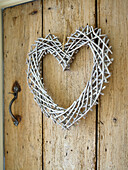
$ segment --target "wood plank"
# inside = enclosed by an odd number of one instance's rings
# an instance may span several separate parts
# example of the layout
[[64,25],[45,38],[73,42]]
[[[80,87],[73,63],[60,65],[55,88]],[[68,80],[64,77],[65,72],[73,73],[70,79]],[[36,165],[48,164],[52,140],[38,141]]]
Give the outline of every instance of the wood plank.
[[[94,111],[88,113],[88,117],[84,120],[83,118],[80,122],[76,127],[72,127],[69,131],[61,129],[58,125],[53,123],[51,119],[49,119],[44,116],[43,119],[43,154],[44,168],[45,170],[56,169],[63,169],[67,170],[71,169],[75,170],[82,169],[95,169],[95,142],[96,112],[95,107],[93,107]],[[67,108],[71,105],[73,101],[77,99],[84,88],[86,84],[90,77],[93,63],[91,50],[85,47],[80,50],[71,66],[71,70],[63,72],[61,67],[53,56],[49,55],[43,60],[43,74],[45,86],[47,88],[48,92],[56,103],[63,107]],[[63,45],[66,41],[66,37],[71,35],[73,33],[81,26],[86,26],[88,22],[88,24],[95,26],[95,0],[88,1],[83,0],[67,1],[68,0],[60,1],[56,0],[48,1],[44,0],[43,7],[43,38],[50,32],[58,37]]]
[[[10,8],[5,9],[3,13],[4,25],[4,99],[5,133],[5,168],[11,170],[24,169],[22,170],[38,169],[42,169],[42,115],[39,108],[33,99],[33,95],[30,92],[26,79],[26,72],[25,72],[27,68],[26,61],[27,54],[30,50],[30,46],[38,37],[42,35],[42,6],[41,1],[36,1],[26,4],[17,6]],[[14,126],[10,116],[8,108],[9,108],[9,103],[13,97],[7,93],[11,91],[13,83],[17,80],[21,87],[21,91],[18,96],[18,99],[14,103],[12,109],[14,114],[18,114],[21,115],[22,119],[18,127]]]
[[110,40],[110,44],[113,49],[113,55],[114,61],[110,68],[112,75],[106,89],[104,91],[105,95],[100,98],[99,113],[99,159],[98,163],[100,164],[98,169],[117,170],[128,170],[128,103],[127,105],[128,97],[128,55],[127,57],[128,51],[128,15],[127,11],[128,7],[128,1],[126,0],[122,1],[120,0],[113,1],[109,0],[103,0],[98,2],[98,19],[99,17],[98,23],[99,27],[101,27],[104,33],[108,34]]

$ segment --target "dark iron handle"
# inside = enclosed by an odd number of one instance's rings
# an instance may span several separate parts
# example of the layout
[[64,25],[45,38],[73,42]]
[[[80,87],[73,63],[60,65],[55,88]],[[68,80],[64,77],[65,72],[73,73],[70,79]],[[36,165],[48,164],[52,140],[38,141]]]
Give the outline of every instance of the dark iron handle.
[[[13,94],[14,96],[14,97],[11,101],[9,105],[9,112],[14,121],[14,125],[17,126],[18,126],[18,125],[20,121],[20,120],[17,119],[16,116],[13,115],[11,107],[12,107],[13,102],[17,99],[19,90],[20,89],[16,86],[15,85],[13,89],[14,93],[9,92],[9,94]],[[18,117],[19,117],[19,116],[18,115]]]

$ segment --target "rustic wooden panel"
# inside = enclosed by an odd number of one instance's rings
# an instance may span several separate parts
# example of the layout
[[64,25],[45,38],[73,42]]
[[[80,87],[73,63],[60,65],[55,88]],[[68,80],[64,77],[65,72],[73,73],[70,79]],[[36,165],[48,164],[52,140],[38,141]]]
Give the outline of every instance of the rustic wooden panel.
[[113,48],[113,53],[112,57],[114,57],[114,61],[110,68],[112,73],[112,77],[110,79],[110,83],[106,86],[108,87],[104,90],[105,96],[100,97],[99,114],[99,169],[112,170],[128,170],[128,55],[127,57],[128,51],[128,15],[127,11],[128,7],[128,1],[126,0],[123,1],[119,0],[114,1],[108,0],[103,0],[98,2],[98,12],[99,16],[98,25],[102,28],[103,32],[108,34],[110,39],[110,44]]
[[[84,120],[83,118],[80,122],[76,127],[72,127],[69,131],[61,129],[58,125],[53,123],[51,119],[47,119],[44,115],[43,120],[43,151],[44,170],[56,169],[74,170],[87,169],[94,169],[95,165],[95,130],[96,111],[94,106],[94,111],[88,113],[88,117]],[[61,67],[53,56],[49,55],[43,60],[43,74],[45,86],[52,97],[57,104],[66,108],[70,106],[74,100],[78,98],[85,86],[90,77],[92,68],[92,55],[91,50],[84,46],[79,52],[76,56],[76,58],[71,66],[71,70],[63,72]],[[71,35],[75,30],[81,26],[86,26],[87,23],[95,26],[95,0],[88,1],[82,0],[69,1],[65,0],[63,1],[53,0],[48,1],[44,0],[43,7],[43,34],[44,38],[49,32],[59,37],[59,38],[63,45],[67,41],[66,37]]]
[[[26,68],[27,70],[26,61],[27,54],[29,51],[31,45],[37,37],[41,36],[42,32],[42,6],[41,1],[36,1],[30,3],[10,8],[5,9],[3,13],[4,17],[3,16],[4,22],[4,101],[5,107],[4,105],[5,115],[5,168],[8,170],[19,170],[42,169],[42,115],[39,108],[33,99],[33,95],[31,94],[27,84],[26,77]],[[20,124],[16,127],[14,126],[10,116],[8,108],[11,100],[13,96],[8,94],[9,91],[11,91],[14,81],[17,80],[21,87],[21,91],[19,94],[17,101],[14,102],[12,109],[15,114],[21,115],[22,119]]]

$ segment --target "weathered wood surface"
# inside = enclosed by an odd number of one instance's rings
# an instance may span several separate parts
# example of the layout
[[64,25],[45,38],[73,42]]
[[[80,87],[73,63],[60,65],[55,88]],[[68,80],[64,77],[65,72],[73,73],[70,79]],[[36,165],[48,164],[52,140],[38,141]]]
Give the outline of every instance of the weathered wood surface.
[[[95,122],[96,118],[95,114],[96,112],[95,107],[93,107],[94,111],[88,113],[88,118],[80,120],[80,123],[75,127],[71,127],[70,131],[65,131],[61,129],[58,125],[54,124],[51,119],[47,119],[44,115],[43,120],[43,153],[44,169],[48,170],[53,169],[77,170],[84,169],[95,169],[95,138],[96,126]],[[84,47],[76,54],[74,62],[72,63],[70,71],[63,72],[62,67],[58,63],[58,62],[52,55],[46,56],[43,61],[43,74],[45,86],[52,97],[57,104],[66,108],[70,106],[74,100],[78,98],[85,86],[91,75],[93,60],[91,50]],[[50,32],[58,37],[63,45],[67,41],[66,37],[70,36],[72,32],[73,33],[81,26],[86,26],[88,22],[88,24],[95,26],[95,0],[87,1],[83,0],[75,1],[65,1],[67,0],[61,1],[56,0],[48,1],[44,0],[43,7],[43,38]]]
[[114,61],[110,68],[112,75],[106,89],[104,91],[105,95],[100,97],[99,114],[99,146],[98,155],[99,153],[98,169],[113,170],[128,170],[128,30],[128,1],[126,0],[123,1],[119,0],[114,1],[108,0],[109,1],[103,0],[98,2],[98,26],[101,27],[104,33],[108,34],[110,40],[110,44],[113,49],[113,53],[112,57],[114,57]]
[[[26,68],[27,70],[26,61],[27,53],[29,52],[31,44],[40,36],[42,35],[42,6],[41,1],[36,1],[31,3],[30,3],[10,8],[5,9],[3,13],[4,25],[4,110],[5,110],[4,114],[5,118],[4,117],[5,123],[5,169],[10,170],[18,170],[20,169],[27,170],[34,169],[32,170],[42,169],[42,115],[37,105],[33,99],[33,95],[31,94],[27,84],[26,77]],[[14,103],[12,109],[14,114],[18,114],[21,115],[22,119],[18,127],[14,126],[9,113],[9,103],[14,96],[7,93],[10,92],[13,84],[17,80],[21,87],[21,91],[18,96],[18,99]]]
[[[10,170],[21,169],[27,170],[34,169],[44,169],[48,170],[53,169],[58,170],[62,169],[67,170],[85,170],[96,169],[96,110],[93,106],[93,112],[89,112],[86,120],[82,119],[76,127],[72,127],[70,131],[65,131],[44,116],[42,125],[42,115],[39,108],[33,99],[33,95],[31,94],[26,81],[26,75],[25,71],[27,68],[25,64],[27,54],[31,45],[38,37],[45,36],[50,32],[57,36],[64,45],[67,40],[66,37],[71,35],[78,28],[83,25],[89,24],[95,26],[95,0],[88,1],[82,0],[60,1],[54,0],[50,1],[43,0],[43,19],[42,16],[42,6],[41,1],[37,1],[14,7],[5,9],[3,14],[4,24],[4,82],[5,138],[5,168]],[[112,75],[104,91],[105,95],[99,98],[98,115],[98,148],[97,152],[98,156],[98,170],[128,170],[128,134],[127,130],[128,118],[128,107],[127,103],[128,95],[128,80],[127,76],[128,72],[128,60],[127,56],[128,50],[128,37],[127,33],[128,25],[127,16],[128,0],[120,1],[122,0],[113,1],[97,0],[98,27],[102,27],[102,32],[109,35],[110,40],[110,44],[113,48],[113,53],[114,61],[110,68]],[[77,99],[90,77],[92,68],[92,54],[90,49],[84,47],[75,55],[75,59],[71,66],[71,70],[63,72],[61,67],[53,56],[49,55],[43,60],[43,74],[45,86],[56,103],[66,108],[71,105],[73,101]],[[8,94],[16,79],[22,88],[17,100],[13,105],[13,112],[22,116],[22,120],[17,128],[13,124],[8,109],[9,103],[13,96]],[[42,26],[42,18],[43,20],[43,29]],[[42,160],[42,153],[43,155],[43,163]]]

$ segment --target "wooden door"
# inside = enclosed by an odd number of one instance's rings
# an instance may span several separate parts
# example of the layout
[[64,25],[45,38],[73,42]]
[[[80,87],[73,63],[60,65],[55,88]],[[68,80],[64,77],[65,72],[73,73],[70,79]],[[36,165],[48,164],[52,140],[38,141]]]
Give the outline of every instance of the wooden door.
[[[127,130],[128,118],[128,107],[127,103],[128,95],[128,77],[127,79],[128,69],[127,65],[128,63],[127,53],[128,41],[128,35],[127,31],[128,27],[128,16],[127,12],[128,4],[127,0],[106,1],[92,0],[59,0],[39,0],[8,8],[3,10],[3,26],[4,34],[3,38],[4,48],[4,103],[5,155],[5,169],[10,170],[35,170],[39,169],[54,170],[92,170],[96,169],[103,170],[128,170],[128,134]],[[31,46],[38,37],[44,37],[50,32],[58,37],[64,45],[68,36],[81,26],[86,26],[88,22],[89,25],[101,27],[104,33],[109,35],[110,40],[110,44],[113,48],[113,55],[114,61],[110,68],[112,75],[109,83],[104,91],[105,95],[99,98],[99,105],[93,107],[93,111],[88,113],[86,119],[82,119],[77,126],[73,127],[69,130],[63,130],[49,119],[42,115],[39,107],[35,102],[27,84],[26,77],[26,58]],[[75,100],[77,99],[90,77],[93,63],[91,50],[85,47],[80,50],[71,66],[70,71],[63,72],[61,67],[53,56],[49,55],[43,59],[43,74],[44,82],[48,92],[57,104],[66,108]],[[14,103],[12,109],[15,115],[19,114],[21,117],[21,121],[17,127],[13,124],[8,110],[9,104],[13,96],[8,94],[11,90],[16,80],[22,89],[19,93],[18,98]]]

